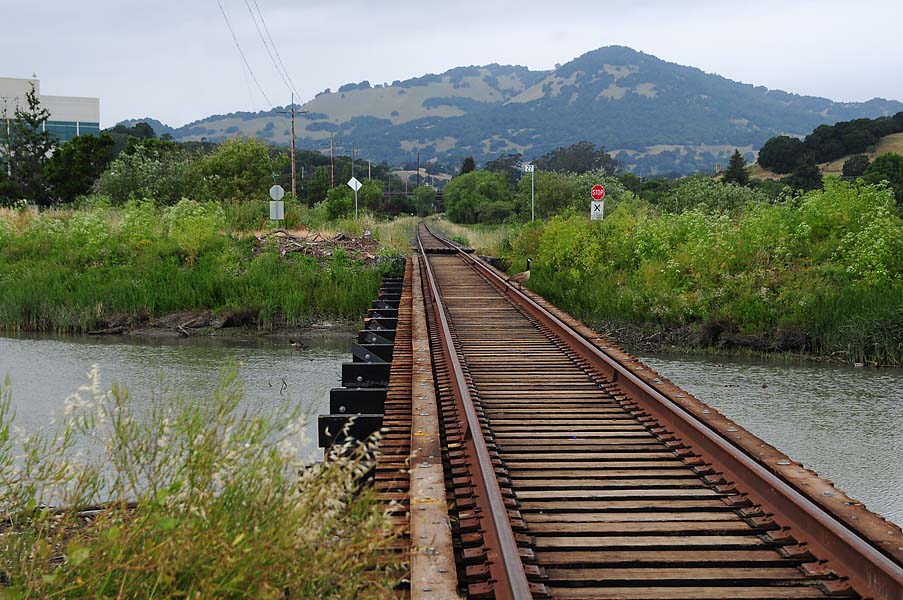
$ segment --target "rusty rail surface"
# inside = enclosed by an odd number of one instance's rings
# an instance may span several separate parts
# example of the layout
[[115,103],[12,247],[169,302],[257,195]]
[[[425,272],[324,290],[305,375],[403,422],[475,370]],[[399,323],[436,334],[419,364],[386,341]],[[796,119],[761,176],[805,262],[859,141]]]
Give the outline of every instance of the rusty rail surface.
[[670,382],[547,302],[509,282],[506,276],[421,227],[417,230],[422,273],[432,306],[427,306],[434,342],[448,370],[437,382],[443,405],[450,511],[457,514],[456,540],[460,575],[471,597],[650,598],[873,598],[903,600],[903,532]]

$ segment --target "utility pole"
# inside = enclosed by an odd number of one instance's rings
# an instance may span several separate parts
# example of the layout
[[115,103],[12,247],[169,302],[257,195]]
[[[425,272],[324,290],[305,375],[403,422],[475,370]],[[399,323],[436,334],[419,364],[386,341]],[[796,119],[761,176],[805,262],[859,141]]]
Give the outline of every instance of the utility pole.
[[355,153],[355,149],[353,144],[352,143],[351,162],[351,175],[353,179],[354,177],[354,173]]
[[418,151],[417,154],[417,187],[420,187],[420,151]]
[[371,178],[371,161],[369,157],[368,159],[368,180],[372,179]]
[[296,180],[296,160],[295,137],[295,113],[294,96],[292,91],[291,100],[291,189],[292,197],[297,201]]
[[334,149],[334,136],[333,132],[330,132],[330,143],[331,171],[331,188],[335,188],[335,172]]

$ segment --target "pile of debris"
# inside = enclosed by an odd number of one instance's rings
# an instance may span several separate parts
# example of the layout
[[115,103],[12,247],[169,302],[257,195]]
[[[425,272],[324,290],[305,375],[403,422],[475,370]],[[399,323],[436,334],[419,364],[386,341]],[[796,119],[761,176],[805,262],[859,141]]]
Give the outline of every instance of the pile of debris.
[[324,236],[319,232],[292,232],[282,229],[263,235],[256,235],[255,250],[255,255],[259,253],[265,244],[278,243],[279,255],[284,256],[290,253],[299,252],[305,255],[320,259],[330,258],[340,248],[353,260],[358,260],[370,263],[376,262],[379,243],[373,239],[372,233],[366,229],[361,237],[353,237],[341,232],[331,237]]

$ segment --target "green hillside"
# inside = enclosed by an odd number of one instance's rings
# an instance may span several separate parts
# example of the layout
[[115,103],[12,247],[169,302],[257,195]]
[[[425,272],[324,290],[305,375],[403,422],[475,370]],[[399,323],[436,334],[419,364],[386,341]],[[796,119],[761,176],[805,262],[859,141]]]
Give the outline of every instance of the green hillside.
[[[694,68],[670,63],[626,47],[614,46],[594,50],[552,71],[531,71],[525,67],[493,65],[456,68],[444,73],[379,85],[364,82],[326,91],[298,108],[304,111],[296,127],[299,147],[326,150],[332,133],[341,152],[349,153],[352,145],[371,159],[398,164],[411,162],[419,150],[422,160],[436,159],[453,164],[471,154],[481,163],[505,153],[520,153],[530,160],[558,147],[586,140],[608,149],[632,171],[643,174],[708,170],[724,163],[736,147],[751,156],[767,139],[780,134],[803,136],[821,124],[866,117],[890,115],[903,110],[903,103],[878,99],[862,103],[842,103],[739,83]],[[271,112],[219,114],[174,129],[151,121],[158,133],[170,133],[178,140],[220,140],[237,136],[255,137],[277,144],[289,143],[289,125],[282,106]]]

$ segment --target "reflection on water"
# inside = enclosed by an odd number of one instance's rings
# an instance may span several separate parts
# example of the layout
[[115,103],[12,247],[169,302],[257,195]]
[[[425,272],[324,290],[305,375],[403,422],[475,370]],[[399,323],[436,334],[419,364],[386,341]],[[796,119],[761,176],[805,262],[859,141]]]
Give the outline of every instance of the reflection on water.
[[641,359],[650,366],[768,442],[828,479],[876,512],[899,524],[903,524],[903,369],[867,369],[815,363],[793,364],[764,360],[658,354]]
[[304,461],[321,458],[316,439],[316,415],[328,410],[329,389],[340,385],[342,361],[349,360],[350,333],[304,341],[306,347],[300,351],[294,349],[287,339],[256,338],[248,340],[226,340],[200,337],[181,340],[124,340],[120,338],[36,337],[0,337],[0,379],[9,375],[12,385],[12,401],[16,424],[28,431],[47,424],[53,417],[62,415],[64,399],[87,381],[86,375],[93,365],[98,365],[103,387],[108,390],[115,381],[129,388],[135,402],[149,399],[152,393],[170,389],[188,397],[207,398],[220,380],[223,370],[237,364],[244,391],[243,405],[256,410],[300,407],[304,415],[309,417],[308,442],[302,450]]

